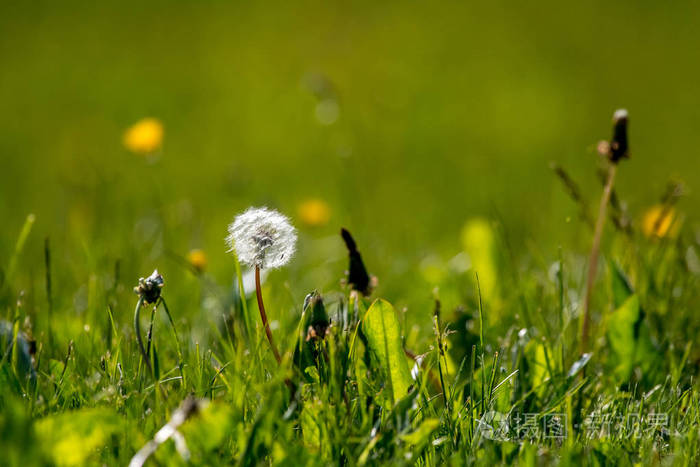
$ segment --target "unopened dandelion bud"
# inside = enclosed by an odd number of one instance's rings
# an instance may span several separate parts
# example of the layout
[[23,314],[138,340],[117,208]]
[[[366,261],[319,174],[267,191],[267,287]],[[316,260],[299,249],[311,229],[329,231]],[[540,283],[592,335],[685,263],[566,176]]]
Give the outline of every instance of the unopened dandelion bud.
[[304,309],[308,314],[310,311],[309,325],[307,331],[306,341],[313,339],[323,339],[327,335],[331,323],[323,302],[321,295],[315,291],[305,297]]

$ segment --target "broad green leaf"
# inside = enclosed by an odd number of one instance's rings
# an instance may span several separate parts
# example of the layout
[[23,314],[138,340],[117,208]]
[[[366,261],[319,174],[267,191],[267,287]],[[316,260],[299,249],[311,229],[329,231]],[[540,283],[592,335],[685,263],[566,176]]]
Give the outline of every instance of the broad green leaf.
[[399,400],[407,395],[410,387],[413,383],[402,345],[399,323],[393,306],[388,302],[382,299],[377,299],[370,307],[362,323],[362,331],[367,340],[369,348],[379,364],[382,374],[386,379],[386,384],[390,390],[392,407]]
[[75,465],[84,465],[91,459],[96,460],[99,449],[105,447],[112,436],[120,431],[120,418],[111,411],[103,409],[87,409],[68,412],[58,415],[45,418],[36,422],[35,426],[37,436],[41,441],[40,446],[44,447],[56,465],[70,466]]
[[525,355],[527,359],[529,380],[531,386],[539,396],[543,395],[546,389],[546,381],[549,376],[549,370],[547,364],[547,358],[544,345],[540,342],[536,340],[532,340],[525,345]]
[[485,302],[489,303],[494,300],[497,294],[498,282],[498,272],[496,260],[497,256],[496,249],[496,236],[488,220],[481,218],[475,218],[468,221],[462,229],[460,237],[463,249],[468,254],[471,262],[472,269],[478,273],[482,297]]
[[612,313],[608,321],[608,339],[615,358],[615,373],[619,380],[624,381],[630,377],[635,361],[636,344],[635,333],[635,326],[640,317],[640,309],[638,295],[632,295],[618,308]]
[[615,375],[620,383],[628,381],[636,365],[646,371],[651,368],[656,359],[656,353],[650,337],[649,330],[643,319],[644,315],[641,309],[637,294],[631,296],[616,310],[609,317],[607,327],[607,336],[613,355],[613,360]]

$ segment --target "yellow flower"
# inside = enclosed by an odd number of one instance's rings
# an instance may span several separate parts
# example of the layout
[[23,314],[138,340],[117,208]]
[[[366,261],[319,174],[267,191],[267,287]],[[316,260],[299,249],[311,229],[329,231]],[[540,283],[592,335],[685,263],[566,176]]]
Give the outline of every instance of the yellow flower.
[[196,271],[201,273],[206,269],[207,263],[207,258],[203,250],[199,249],[193,249],[187,254],[187,259],[189,263]]
[[158,119],[152,118],[145,118],[140,120],[125,131],[123,138],[123,142],[126,148],[135,153],[140,154],[150,154],[161,148],[164,132],[163,124]]
[[668,236],[674,237],[678,231],[680,224],[676,211],[672,206],[654,205],[644,213],[642,221],[642,232],[648,237],[655,237],[660,238]]
[[309,199],[299,204],[298,209],[298,215],[302,222],[310,226],[322,226],[328,223],[330,216],[330,207],[326,202],[320,199]]

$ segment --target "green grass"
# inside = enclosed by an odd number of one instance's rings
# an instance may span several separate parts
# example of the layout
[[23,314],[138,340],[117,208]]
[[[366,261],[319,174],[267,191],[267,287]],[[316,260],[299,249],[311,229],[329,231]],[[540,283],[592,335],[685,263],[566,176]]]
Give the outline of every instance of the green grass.
[[[172,327],[162,302],[154,314],[152,304],[141,307],[141,334],[152,325],[152,339],[146,345],[151,364],[143,362],[127,312],[139,300],[116,266],[91,273],[85,290],[66,308],[66,292],[49,260],[54,254],[47,241],[44,262],[35,265],[34,288],[18,291],[12,265],[26,264],[25,244],[31,236],[34,219],[30,216],[22,229],[2,282],[6,327],[1,328],[7,343],[0,366],[0,441],[7,464],[124,464],[169,420],[171,412],[190,396],[201,406],[180,428],[193,464],[409,464],[518,463],[529,466],[541,462],[620,464],[643,463],[692,465],[698,462],[698,349],[692,345],[700,324],[694,314],[698,293],[696,248],[686,234],[658,239],[608,228],[604,263],[594,288],[591,356],[578,354],[578,316],[584,256],[567,252],[550,264],[508,263],[500,254],[480,259],[499,272],[497,279],[484,277],[481,296],[473,268],[444,275],[434,293],[434,309],[413,309],[418,326],[407,327],[404,310],[395,310],[388,301],[365,297],[342,285],[325,291],[303,311],[303,295],[296,296],[274,270],[263,288],[284,356],[280,367],[272,357],[249,292],[245,309],[231,282],[223,284],[178,262],[184,270],[172,280],[166,274],[162,294],[174,319]],[[494,242],[502,253],[505,239],[493,223],[478,224],[482,247]],[[156,450],[152,457],[161,464],[185,463],[170,439]],[[439,297],[457,296],[461,306],[446,310]],[[32,365],[28,363],[26,338],[37,342]],[[258,325],[250,333],[245,314]],[[318,338],[306,339],[312,325]],[[335,277],[340,282],[344,270],[338,266]],[[369,268],[379,260],[366,256]]]
[[[0,315],[0,465],[126,465],[188,400],[200,409],[179,427],[194,465],[549,464],[699,464],[700,270],[697,88],[698,62],[690,59],[699,40],[698,5],[692,2],[596,1],[575,5],[552,1],[529,3],[305,2],[3,2],[0,6]],[[299,231],[298,252],[286,267],[264,276],[262,293],[283,364],[276,363],[262,329],[250,272],[225,250],[226,227],[235,215],[249,206],[272,206],[290,217]],[[630,109],[631,158],[621,163],[606,220],[591,301],[590,338],[583,356],[580,339],[581,314],[597,204],[602,191],[594,145],[610,133],[609,116],[619,105]],[[131,153],[121,143],[126,127],[149,115],[163,121],[166,136],[155,159]],[[140,308],[140,329],[149,362],[143,360],[134,330],[135,286],[157,268],[164,277],[163,304]],[[353,268],[339,230],[348,227],[376,284],[366,298],[351,292],[346,271]],[[659,237],[645,235],[647,209],[657,203],[677,215],[678,226]],[[300,203],[311,198],[326,202],[331,217],[312,226],[299,212]],[[155,449],[150,465],[186,464],[171,438]],[[192,249],[203,249],[208,264],[195,268],[186,257]],[[336,122],[317,117],[328,101],[338,113]],[[316,290],[323,301],[314,298],[304,311],[305,297]],[[306,339],[310,326],[321,340]]]

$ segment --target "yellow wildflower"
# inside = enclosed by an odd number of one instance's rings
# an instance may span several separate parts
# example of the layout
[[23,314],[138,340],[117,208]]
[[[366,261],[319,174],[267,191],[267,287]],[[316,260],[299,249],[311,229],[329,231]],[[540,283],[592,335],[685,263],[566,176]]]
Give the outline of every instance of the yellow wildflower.
[[193,249],[187,254],[187,259],[189,263],[196,271],[201,273],[206,269],[207,263],[207,258],[203,250],[199,249]]
[[642,220],[642,232],[648,237],[655,237],[660,238],[668,236],[674,236],[678,231],[680,223],[675,209],[671,206],[665,206],[660,204],[650,207],[644,214]]
[[125,131],[123,138],[124,146],[131,151],[138,154],[150,154],[161,148],[164,132],[163,124],[158,119],[152,118],[144,118],[137,122]]
[[320,199],[309,199],[299,204],[298,209],[298,215],[302,222],[313,227],[326,225],[330,218],[330,207],[326,202]]

